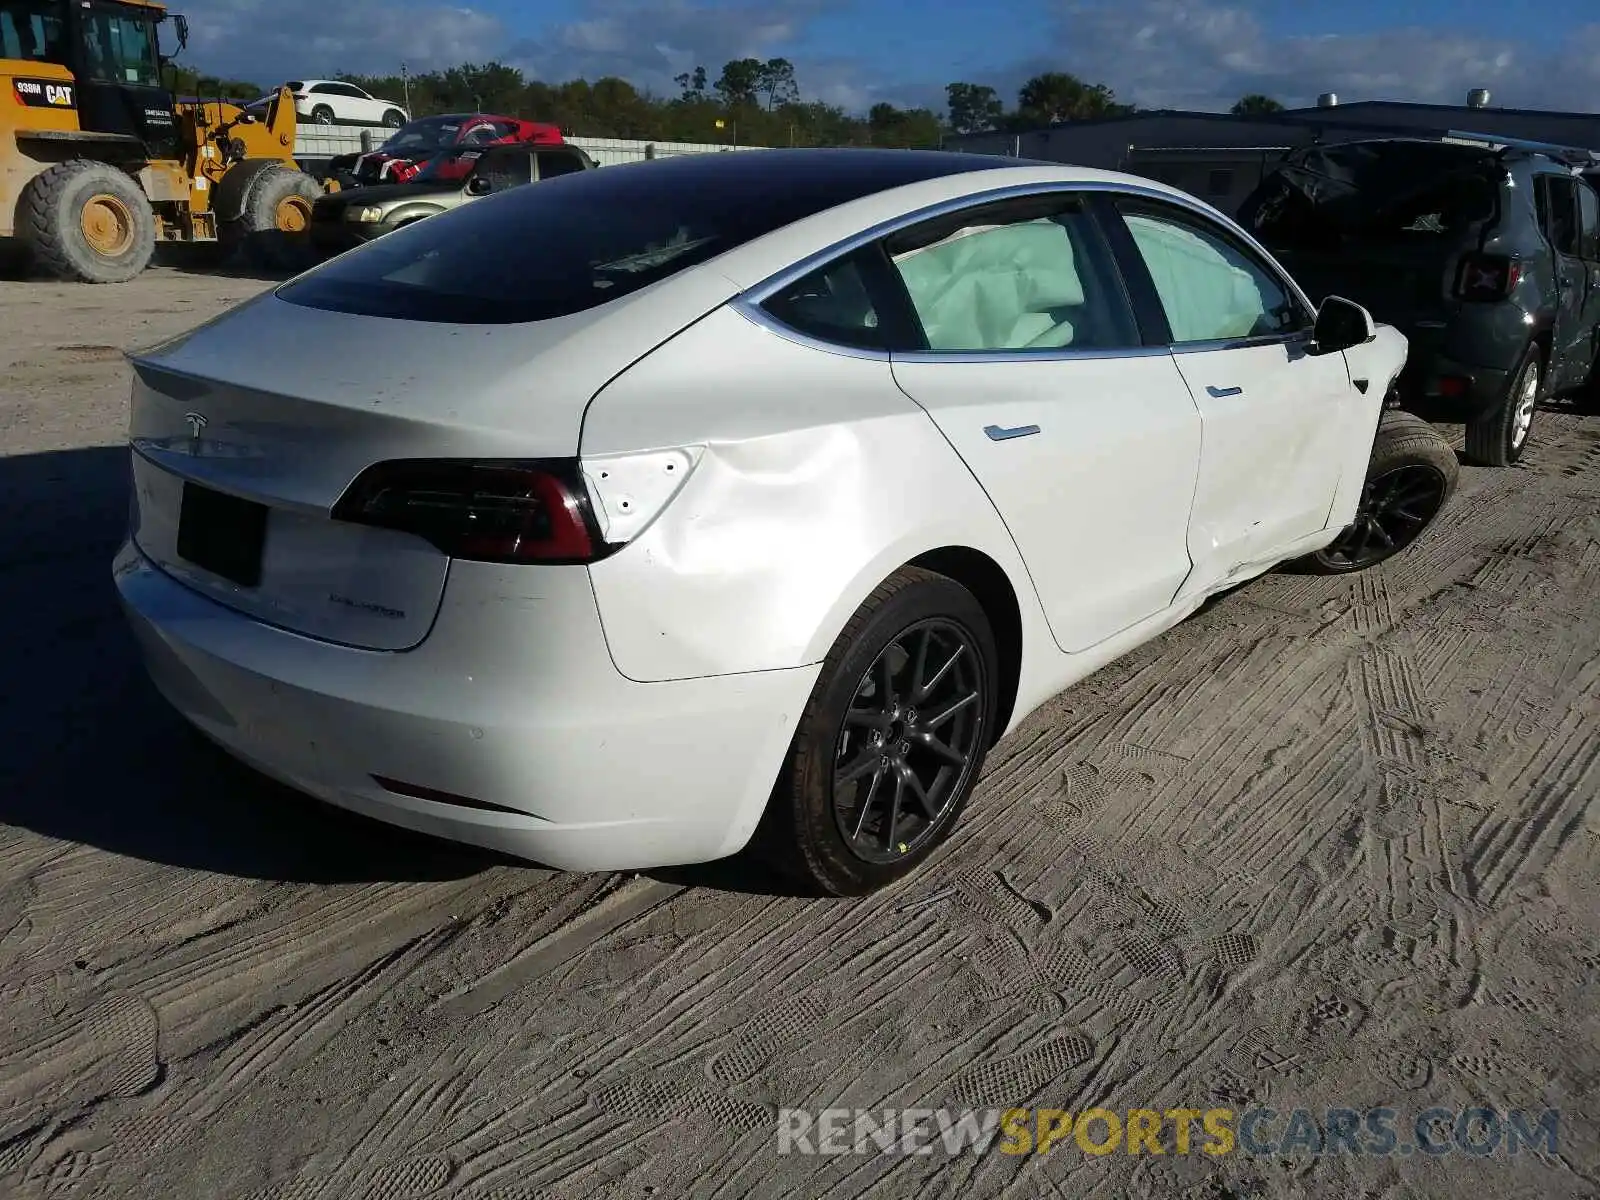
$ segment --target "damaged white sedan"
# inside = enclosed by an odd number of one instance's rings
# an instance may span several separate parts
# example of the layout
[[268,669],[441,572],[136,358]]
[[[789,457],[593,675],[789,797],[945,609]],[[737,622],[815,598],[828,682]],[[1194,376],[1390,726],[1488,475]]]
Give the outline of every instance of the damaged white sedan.
[[130,431],[135,502],[114,578],[154,681],[182,715],[236,757],[322,800],[404,826],[570,869],[640,868],[716,860],[756,842],[776,863],[823,893],[864,893],[904,875],[944,840],[968,799],[991,744],[1051,695],[1177,622],[1211,596],[1291,558],[1325,571],[1361,570],[1410,544],[1443,506],[1456,480],[1452,453],[1426,425],[1382,408],[1407,346],[1355,305],[1330,297],[1318,312],[1269,255],[1217,211],[1174,189],[1133,177],[997,157],[910,151],[776,150],[672,159],[570,176],[486,199],[351,252],[135,359]]

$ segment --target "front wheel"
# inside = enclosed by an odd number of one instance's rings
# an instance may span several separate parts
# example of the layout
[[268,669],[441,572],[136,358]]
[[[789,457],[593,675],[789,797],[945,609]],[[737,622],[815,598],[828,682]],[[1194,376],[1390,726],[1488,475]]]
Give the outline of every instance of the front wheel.
[[392,109],[385,112],[382,119],[382,124],[386,127],[396,129],[402,127],[405,123],[405,115],[397,110]]
[[1460,475],[1455,453],[1433,427],[1411,414],[1394,409],[1382,413],[1355,518],[1330,545],[1303,558],[1296,565],[1317,574],[1346,574],[1370,568],[1406,549],[1430,525],[1452,495]]
[[1520,459],[1526,447],[1537,407],[1543,398],[1544,380],[1542,356],[1537,346],[1529,346],[1502,401],[1489,411],[1466,425],[1465,450],[1467,456],[1474,464],[1500,467],[1512,465]]
[[889,577],[858,609],[830,651],[801,720],[757,837],[773,864],[815,893],[838,896],[871,893],[908,874],[948,837],[975,784],[993,736],[997,709],[998,655],[990,623],[976,598],[953,579],[909,566]]
[[254,267],[270,271],[294,272],[306,269],[315,264],[316,256],[310,241],[310,224],[315,203],[322,193],[316,182],[303,172],[283,164],[263,171],[251,181],[244,198],[239,234],[246,257]]

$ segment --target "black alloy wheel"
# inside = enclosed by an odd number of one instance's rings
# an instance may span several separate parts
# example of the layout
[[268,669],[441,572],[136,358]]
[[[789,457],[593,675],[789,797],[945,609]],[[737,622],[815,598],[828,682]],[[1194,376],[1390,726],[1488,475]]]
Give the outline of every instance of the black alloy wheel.
[[978,760],[983,721],[984,665],[970,633],[957,623],[936,616],[911,625],[887,644],[860,680],[852,704],[844,715],[836,742],[833,805],[839,832],[851,853],[867,863],[891,863],[917,851],[937,837]]
[[1003,664],[986,609],[969,589],[950,577],[908,564],[891,574],[855,610],[828,651],[795,732],[750,848],[809,895],[860,896],[888,887],[916,870],[950,837],[975,787],[1001,717]]
[[1425,463],[1407,463],[1366,481],[1354,520],[1322,554],[1330,567],[1352,571],[1368,568],[1406,548],[1427,527],[1443,506],[1449,490],[1448,480],[1437,468]]

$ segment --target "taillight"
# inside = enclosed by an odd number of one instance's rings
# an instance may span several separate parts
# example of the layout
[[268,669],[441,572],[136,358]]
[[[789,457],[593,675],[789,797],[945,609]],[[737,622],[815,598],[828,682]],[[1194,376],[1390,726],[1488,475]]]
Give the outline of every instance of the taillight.
[[604,557],[617,547],[605,543],[592,513],[577,462],[566,460],[512,461],[444,460],[396,460],[377,464],[363,471],[333,507],[333,519],[415,534],[453,558],[502,563],[589,563]]
[[1471,301],[1497,301],[1506,299],[1515,288],[1523,273],[1523,263],[1506,257],[1481,254],[1467,254],[1462,260],[1456,276],[1455,293],[1461,299]]

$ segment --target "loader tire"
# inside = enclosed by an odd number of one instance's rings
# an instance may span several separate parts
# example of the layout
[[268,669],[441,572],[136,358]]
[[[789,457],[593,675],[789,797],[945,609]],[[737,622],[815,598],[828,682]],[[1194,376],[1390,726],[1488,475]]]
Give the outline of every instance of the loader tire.
[[245,243],[247,230],[244,215],[249,192],[261,175],[283,165],[279,159],[246,159],[231,166],[216,185],[212,199],[212,208],[217,220],[217,241],[211,257],[215,265],[229,264],[240,253]]
[[297,272],[307,269],[319,261],[310,240],[310,222],[313,205],[323,192],[310,175],[281,165],[260,172],[251,183],[245,196],[237,234],[247,261],[256,268],[270,271]]
[[135,180],[119,168],[92,160],[76,159],[53,165],[26,183],[19,201],[17,227],[21,239],[28,247],[39,270],[58,279],[98,284],[124,282],[137,277],[150,263],[156,243],[156,220],[149,201]]

